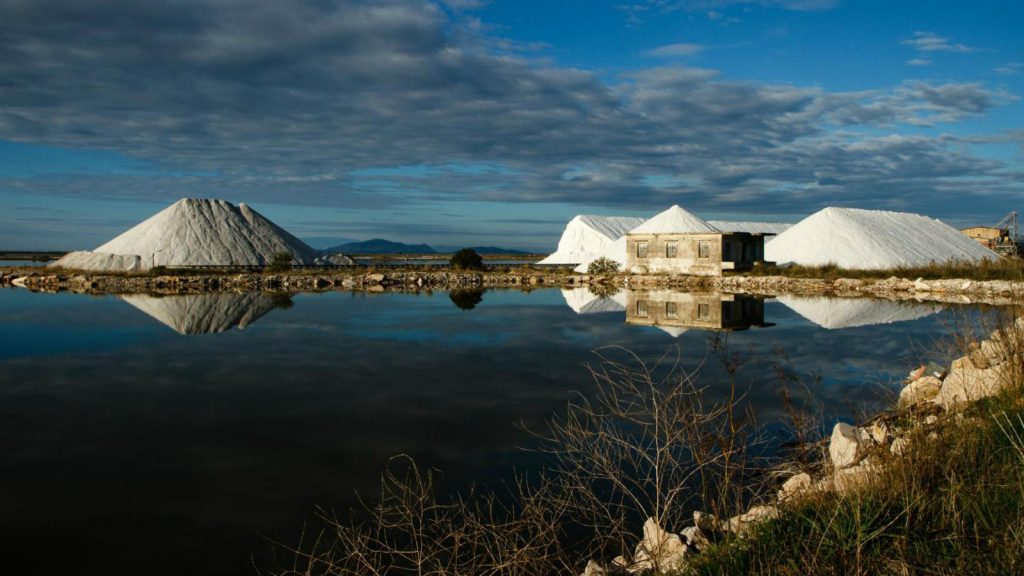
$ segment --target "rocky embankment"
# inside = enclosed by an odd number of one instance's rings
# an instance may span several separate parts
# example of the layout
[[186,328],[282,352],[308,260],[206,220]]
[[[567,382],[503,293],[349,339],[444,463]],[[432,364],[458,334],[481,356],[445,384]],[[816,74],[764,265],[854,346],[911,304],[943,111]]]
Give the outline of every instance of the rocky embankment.
[[648,519],[643,528],[643,535],[630,559],[621,555],[607,564],[591,560],[582,576],[671,573],[680,569],[710,543],[729,535],[742,537],[759,522],[778,518],[786,506],[808,497],[827,493],[848,494],[877,487],[883,480],[886,467],[894,464],[917,443],[935,441],[938,436],[936,430],[950,421],[965,419],[964,409],[974,403],[1020,385],[1024,380],[1024,316],[994,331],[987,337],[969,345],[965,355],[952,361],[948,369],[928,374],[924,365],[909,375],[900,394],[896,410],[878,416],[860,427],[841,422],[835,425],[827,442],[827,456],[816,476],[803,472],[792,475],[782,482],[775,497],[727,520],[699,512],[694,513],[692,525],[685,527],[677,534],[665,530],[653,519]]
[[55,273],[45,269],[0,269],[0,286],[15,285],[39,291],[66,291],[104,293],[187,293],[217,291],[287,291],[294,292],[335,290],[388,291],[448,290],[517,287],[551,287],[568,288],[599,285],[605,288],[652,289],[657,288],[750,294],[757,296],[773,296],[785,294],[828,295],[843,297],[866,296],[924,301],[967,303],[976,301],[997,304],[1011,303],[1014,297],[1024,294],[1024,282],[970,280],[966,279],[930,280],[891,277],[883,280],[841,279],[832,280],[763,276],[692,277],[684,276],[631,276],[599,277],[539,270],[467,272],[449,270],[429,271],[377,271],[355,270],[272,274],[264,273],[135,275]]
[[715,277],[627,276],[624,281],[625,286],[636,289],[652,288],[697,289],[768,296],[787,294],[805,294],[832,295],[842,297],[872,296],[890,299],[906,299],[968,303],[975,299],[996,303],[1002,302],[1009,303],[1013,297],[1024,294],[1024,282],[1013,282],[1001,280],[981,281],[965,279],[949,279],[929,280],[892,277],[885,279],[855,279],[845,278],[832,280],[796,278],[780,276],[733,276]]
[[506,273],[441,271],[435,272],[365,272],[361,273],[287,274],[246,273],[234,274],[165,275],[80,275],[50,273],[46,271],[18,272],[6,272],[0,269],[0,286],[13,285],[39,291],[69,291],[89,293],[186,293],[232,291],[268,291],[307,292],[337,290],[378,292],[384,291],[452,290],[509,287],[572,286],[571,277],[536,273]]

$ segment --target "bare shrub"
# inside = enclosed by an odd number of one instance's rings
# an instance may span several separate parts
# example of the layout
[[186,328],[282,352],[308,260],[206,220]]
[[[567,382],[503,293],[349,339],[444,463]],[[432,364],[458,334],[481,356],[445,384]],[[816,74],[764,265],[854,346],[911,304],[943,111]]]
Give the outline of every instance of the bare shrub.
[[[636,526],[651,517],[662,527],[679,530],[698,509],[724,518],[741,509],[749,498],[749,487],[741,480],[748,475],[748,451],[754,443],[754,427],[749,412],[740,409],[742,399],[731,371],[726,398],[711,403],[693,372],[685,372],[675,363],[663,370],[645,364],[631,352],[615,348],[599,352],[601,360],[591,371],[596,385],[591,397],[582,396],[570,403],[564,415],[551,421],[542,436],[546,450],[554,459],[550,478],[559,488],[551,492],[567,510],[572,522],[590,531],[591,554],[604,557],[629,550],[629,542],[635,542]],[[604,355],[614,350],[624,355],[627,361],[614,360]],[[735,361],[726,353],[715,355],[724,363]]]

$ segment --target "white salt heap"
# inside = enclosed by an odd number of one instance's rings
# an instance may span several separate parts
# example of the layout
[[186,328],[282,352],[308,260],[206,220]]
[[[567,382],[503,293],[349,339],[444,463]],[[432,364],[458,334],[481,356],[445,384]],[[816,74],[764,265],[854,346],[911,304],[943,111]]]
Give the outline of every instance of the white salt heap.
[[643,218],[584,215],[578,215],[567,224],[559,241],[557,250],[539,263],[544,264],[587,264],[599,257],[610,244],[622,237],[633,228],[644,222]]
[[720,231],[706,221],[677,205],[673,206],[649,219],[630,231],[631,233],[644,234],[683,233],[715,233]]
[[943,222],[919,214],[831,207],[811,215],[767,243],[765,249],[765,259],[780,264],[792,263],[809,266],[832,264],[849,269],[887,269],[905,266],[921,266],[952,261],[978,262],[985,259],[996,260],[998,255]]
[[943,309],[941,305],[929,304],[915,304],[868,298],[842,298],[818,296],[779,295],[777,300],[811,322],[826,329],[839,329],[900,322],[914,320],[938,313]]
[[[744,221],[732,221],[710,220],[707,223],[724,232],[762,234],[780,234],[793,226],[793,224],[786,223]],[[770,242],[770,237],[765,240]]]
[[95,271],[128,271],[147,270],[155,266],[246,265],[267,265],[276,253],[288,252],[298,264],[313,263],[316,251],[243,203],[235,206],[223,200],[182,199],[91,252],[74,252],[55,262],[50,266]]

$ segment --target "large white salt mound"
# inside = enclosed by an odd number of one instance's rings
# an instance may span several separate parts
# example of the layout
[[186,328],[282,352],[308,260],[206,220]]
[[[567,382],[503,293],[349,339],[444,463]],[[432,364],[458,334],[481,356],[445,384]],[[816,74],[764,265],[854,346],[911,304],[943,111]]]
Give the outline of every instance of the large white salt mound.
[[141,294],[121,295],[121,299],[167,326],[180,334],[196,334],[224,332],[235,327],[243,329],[274,308],[275,304],[271,296],[260,293],[206,293],[185,295],[157,296]]
[[733,221],[709,220],[708,224],[723,232],[745,233],[758,234],[781,234],[794,225],[790,223],[760,222],[752,221]]
[[897,302],[867,298],[841,298],[818,296],[803,296],[779,295],[777,300],[811,322],[827,329],[838,329],[862,326],[893,323],[914,320],[938,313],[944,308],[940,305]]
[[134,272],[143,270],[143,265],[141,257],[137,255],[128,255],[108,254],[86,251],[75,251],[67,254],[58,260],[47,266],[58,267],[79,270],[86,270],[100,272]]
[[194,199],[182,199],[93,251],[91,257],[78,253],[75,257],[57,260],[50,266],[88,270],[112,270],[112,267],[100,268],[102,264],[112,262],[111,255],[128,257],[127,264],[132,257],[139,257],[138,269],[147,270],[155,266],[256,265],[267,265],[276,253],[287,252],[299,264],[312,263],[316,255],[316,251],[243,203],[236,206],[222,200]]
[[571,289],[562,289],[562,294],[568,306],[578,314],[590,314],[612,312],[625,312],[627,304],[627,297],[625,291],[621,291],[613,295],[603,297],[594,294],[586,287]]
[[943,222],[919,214],[831,207],[813,214],[776,237],[765,246],[765,259],[781,264],[792,263],[809,266],[832,264],[849,269],[887,269],[905,266],[920,266],[951,261],[977,262],[986,259],[996,260],[998,255]]
[[601,255],[607,246],[627,233],[633,228],[643,223],[643,218],[584,215],[577,215],[566,225],[555,252],[539,262],[541,264],[587,264]]
[[599,258],[606,258],[614,261],[619,264],[620,270],[624,269],[627,263],[627,237],[623,236],[608,244],[601,250],[586,261],[574,268],[574,271],[578,273],[587,273],[590,263]]
[[646,234],[679,233],[698,233],[707,232],[712,233],[719,232],[719,230],[701,218],[675,204],[674,205],[668,209],[656,215],[630,231],[631,233]]

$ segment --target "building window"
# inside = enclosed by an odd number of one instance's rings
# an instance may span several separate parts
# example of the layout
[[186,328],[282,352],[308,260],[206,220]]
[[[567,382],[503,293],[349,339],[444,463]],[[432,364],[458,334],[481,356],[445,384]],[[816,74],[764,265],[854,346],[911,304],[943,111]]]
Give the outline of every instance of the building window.
[[636,247],[636,258],[647,258],[648,254],[648,242],[645,241],[641,242],[637,242]]
[[706,303],[699,303],[697,309],[697,315],[699,320],[709,320],[711,315],[710,304]]
[[647,302],[644,300],[639,300],[636,304],[636,315],[639,317],[647,317],[648,315]]
[[678,319],[678,310],[676,302],[665,302],[665,317],[668,319]]
[[710,258],[711,245],[711,241],[700,241],[698,244],[698,258],[702,259],[706,259]]
[[732,250],[733,246],[732,242],[728,241],[723,241],[723,256],[722,261],[733,261]]
[[665,258],[673,258],[677,257],[678,249],[678,241],[667,241],[665,245]]

